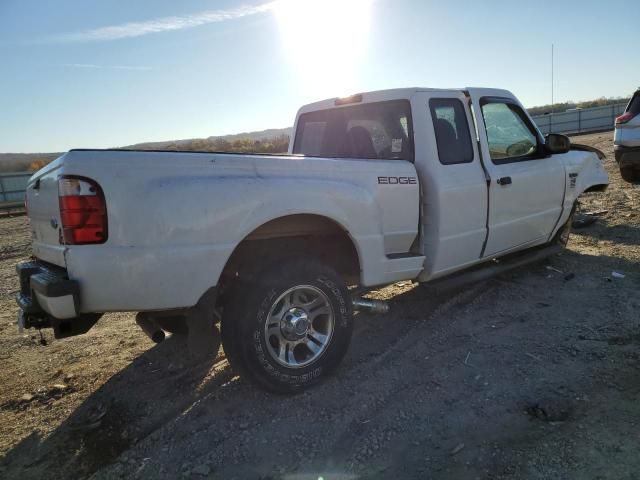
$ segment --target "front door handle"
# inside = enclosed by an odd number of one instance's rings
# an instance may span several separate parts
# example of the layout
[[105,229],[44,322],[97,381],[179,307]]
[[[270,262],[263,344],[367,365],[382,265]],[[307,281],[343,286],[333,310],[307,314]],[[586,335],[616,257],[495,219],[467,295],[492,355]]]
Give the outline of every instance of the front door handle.
[[512,180],[510,176],[505,176],[507,177],[502,177],[497,180],[497,183],[500,185],[508,185],[512,184]]

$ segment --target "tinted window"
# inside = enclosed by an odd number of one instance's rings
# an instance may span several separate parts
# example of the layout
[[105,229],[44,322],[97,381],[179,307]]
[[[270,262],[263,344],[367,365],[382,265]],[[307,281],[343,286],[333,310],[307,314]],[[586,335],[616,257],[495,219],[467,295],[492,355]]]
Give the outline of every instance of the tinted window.
[[412,128],[409,102],[404,100],[364,104],[324,110],[303,114],[299,117],[294,145],[293,153],[311,156],[338,158],[395,159],[413,160]]
[[636,92],[629,103],[627,107],[626,112],[631,112],[634,116],[640,114],[640,93]]
[[434,127],[439,158],[441,163],[446,165],[450,164],[467,163],[473,161],[473,152],[470,134],[467,119],[462,102],[457,99],[430,99],[429,104]]
[[509,103],[491,102],[482,104],[482,111],[486,129],[491,159],[500,163],[527,159],[537,152],[537,136],[525,120],[524,112],[516,105]]

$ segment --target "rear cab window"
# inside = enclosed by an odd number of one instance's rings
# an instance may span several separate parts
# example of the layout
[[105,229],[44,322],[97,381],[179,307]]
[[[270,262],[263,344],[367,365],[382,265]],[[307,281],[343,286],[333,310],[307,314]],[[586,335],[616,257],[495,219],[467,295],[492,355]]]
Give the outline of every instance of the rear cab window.
[[393,100],[340,107],[301,114],[298,121],[294,144],[293,153],[316,157],[398,160],[414,161],[413,135],[410,105],[409,100]]
[[474,157],[470,134],[469,126],[463,104],[460,100],[453,98],[433,98],[429,100],[429,105],[435,133],[439,159],[442,164],[447,165],[473,162]]

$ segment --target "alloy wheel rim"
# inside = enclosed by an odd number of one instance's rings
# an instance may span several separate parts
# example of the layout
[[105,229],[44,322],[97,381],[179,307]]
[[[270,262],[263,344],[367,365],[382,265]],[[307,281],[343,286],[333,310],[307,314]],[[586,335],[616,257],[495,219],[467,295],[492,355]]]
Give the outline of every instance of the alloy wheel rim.
[[325,353],[333,335],[335,320],[334,312],[328,297],[321,289],[310,285],[300,285],[291,288],[282,293],[271,306],[265,326],[264,333],[267,349],[271,357],[279,364],[288,368],[301,368],[309,365],[317,360]]

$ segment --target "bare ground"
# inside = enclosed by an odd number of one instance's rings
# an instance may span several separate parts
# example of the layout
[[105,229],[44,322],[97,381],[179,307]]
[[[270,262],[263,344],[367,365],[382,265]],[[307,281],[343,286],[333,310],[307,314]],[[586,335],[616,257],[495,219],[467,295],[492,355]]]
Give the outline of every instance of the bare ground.
[[[640,469],[640,313],[640,186],[622,182],[613,159],[611,132],[573,138],[605,150],[611,184],[607,193],[584,196],[581,211],[605,211],[594,224],[573,234],[567,252],[552,259],[441,297],[406,281],[373,293],[392,302],[392,313],[386,316],[358,315],[351,348],[340,369],[322,385],[294,397],[266,394],[232,374],[223,356],[188,369],[181,365],[183,346],[175,337],[155,347],[136,327],[130,314],[107,315],[85,336],[55,341],[45,331],[43,346],[37,333],[16,331],[13,293],[18,289],[13,265],[30,254],[25,217],[0,219],[0,362],[0,477],[10,479],[53,478],[319,478],[558,479],[632,479]],[[624,274],[624,278],[613,278],[613,271]]]

